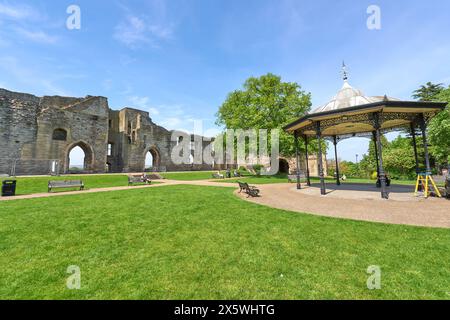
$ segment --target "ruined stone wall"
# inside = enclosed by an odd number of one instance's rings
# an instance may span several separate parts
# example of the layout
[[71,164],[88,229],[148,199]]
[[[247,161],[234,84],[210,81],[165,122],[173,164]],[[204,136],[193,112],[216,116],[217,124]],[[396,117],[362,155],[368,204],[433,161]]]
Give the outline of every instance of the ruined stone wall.
[[0,174],[9,174],[11,169],[12,159],[21,157],[21,151],[27,143],[31,143],[35,141],[37,134],[37,115],[40,110],[40,99],[34,96],[26,94],[14,93],[6,90],[0,89]]
[[[112,126],[109,135],[109,142],[113,144],[114,157],[108,157],[113,167],[120,172],[139,172],[144,170],[145,166],[146,153],[151,152],[154,159],[153,166],[163,170],[172,171],[209,170],[212,167],[204,164],[174,164],[171,158],[172,149],[176,144],[176,140],[172,141],[172,132],[154,123],[147,112],[129,108],[125,108],[118,112],[114,111],[110,111],[110,122]],[[203,150],[203,145],[207,146],[208,142],[197,142],[196,150]]]
[[[0,89],[0,174],[10,174],[12,163],[16,163],[16,175],[48,174],[54,162],[59,164],[59,173],[67,173],[70,167],[69,154],[72,149],[77,146],[81,147],[85,154],[84,172],[89,173],[118,172],[143,172],[145,165],[146,154],[150,151],[155,159],[154,166],[170,171],[211,170],[213,166],[204,163],[174,164],[171,159],[172,150],[177,145],[177,141],[172,141],[172,132],[154,123],[147,112],[130,108],[125,108],[119,111],[109,109],[107,98],[89,96],[82,98],[51,96],[39,97]],[[192,153],[202,154],[204,150],[211,142],[189,136],[188,138],[195,142]],[[107,153],[110,144],[111,155]]]
[[[316,155],[309,155],[308,159],[308,163],[310,174],[310,176],[317,177],[319,176],[318,163],[318,159]],[[297,158],[294,157],[290,158],[286,158],[287,161],[289,165],[289,173],[293,175],[296,171],[296,159]],[[306,160],[304,155],[300,155],[300,169],[302,173],[306,173]],[[328,174],[328,169],[326,156],[324,153],[323,157],[323,161],[324,175],[327,176]]]
[[[90,97],[81,101],[74,101],[75,103],[65,106],[58,105],[59,96],[55,99],[44,97],[41,105],[43,109],[37,118],[38,130],[36,141],[30,145],[30,149],[34,149],[36,145],[39,146],[37,153],[28,153],[26,149],[22,153],[22,157],[27,158],[31,157],[41,159],[59,159],[61,168],[63,172],[68,172],[69,166],[69,153],[71,149],[77,146],[81,147],[85,153],[86,158],[84,171],[90,173],[105,173],[108,131],[108,106],[107,99],[102,97]],[[67,132],[67,136],[66,140],[61,141],[53,139],[53,133],[55,129],[62,129]]]
[[[100,97],[75,98],[61,97],[44,97],[40,98],[32,95],[12,92],[0,88],[0,132],[1,136],[0,143],[0,173],[10,173],[12,159],[16,159],[16,175],[49,174],[51,160],[59,160],[60,172],[66,172],[69,166],[68,159],[69,151],[78,144],[86,153],[88,160],[86,172],[104,172],[106,160],[106,145],[108,129],[108,106],[106,98]],[[63,129],[67,134],[65,140],[53,140],[53,133],[55,129]]]

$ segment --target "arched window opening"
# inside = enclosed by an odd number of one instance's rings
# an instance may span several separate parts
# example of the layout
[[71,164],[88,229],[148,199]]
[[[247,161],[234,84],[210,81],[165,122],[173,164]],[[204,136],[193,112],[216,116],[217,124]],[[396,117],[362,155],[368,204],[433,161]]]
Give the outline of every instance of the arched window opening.
[[82,172],[86,170],[87,168],[85,167],[86,163],[85,159],[86,155],[82,148],[80,146],[76,146],[70,151],[69,156],[69,164],[68,169],[69,167],[69,173],[73,173]]
[[149,171],[153,172],[154,171],[158,171],[160,168],[160,156],[159,152],[156,147],[151,147],[145,154],[145,160],[144,171]]
[[67,139],[67,131],[63,129],[55,129],[53,132],[52,139],[58,141],[66,141]]
[[110,143],[108,145],[107,155],[110,156],[114,155],[113,154],[113,145],[114,144]]
[[147,152],[145,160],[145,167],[146,171],[152,171],[152,170],[154,167],[154,158],[151,152]]
[[279,159],[279,173],[285,174],[289,174],[290,169],[288,161],[285,159]]

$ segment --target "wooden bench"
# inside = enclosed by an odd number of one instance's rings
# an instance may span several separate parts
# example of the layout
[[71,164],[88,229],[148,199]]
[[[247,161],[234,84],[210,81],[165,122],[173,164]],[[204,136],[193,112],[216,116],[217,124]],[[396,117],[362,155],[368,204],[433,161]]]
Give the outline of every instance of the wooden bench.
[[253,186],[248,185],[248,183],[242,182],[238,182],[240,190],[239,192],[240,194],[243,190],[248,196],[247,197],[251,196],[254,197],[258,197],[260,192],[260,190]]
[[224,175],[216,173],[213,173],[212,176],[214,179],[223,179],[225,178]]
[[146,175],[129,175],[128,178],[128,185],[130,186],[132,185],[141,183],[146,184],[151,184],[151,179]]
[[63,188],[80,188],[80,190],[84,190],[84,184],[82,180],[54,180],[48,182],[48,190],[49,194],[52,190],[52,189]]

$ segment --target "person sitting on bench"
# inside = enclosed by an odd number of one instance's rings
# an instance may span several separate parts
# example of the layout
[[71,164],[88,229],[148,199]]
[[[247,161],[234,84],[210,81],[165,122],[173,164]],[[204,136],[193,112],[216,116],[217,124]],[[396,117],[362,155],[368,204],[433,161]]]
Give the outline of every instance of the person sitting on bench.
[[143,173],[141,177],[141,181],[144,183],[148,184],[152,182],[151,181],[147,175],[146,173]]

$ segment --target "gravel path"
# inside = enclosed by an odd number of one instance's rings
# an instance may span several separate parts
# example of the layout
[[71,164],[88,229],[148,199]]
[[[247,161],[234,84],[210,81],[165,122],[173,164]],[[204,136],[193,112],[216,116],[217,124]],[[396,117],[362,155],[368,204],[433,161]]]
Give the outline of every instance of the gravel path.
[[357,198],[358,191],[346,191],[349,193],[348,198],[337,197],[338,192],[332,192],[326,196],[321,196],[318,188],[313,187],[309,188],[305,187],[301,190],[296,190],[295,184],[269,184],[257,186],[261,191],[261,197],[255,198],[248,198],[241,194],[237,194],[244,199],[255,203],[285,210],[306,213],[323,216],[395,224],[432,227],[450,228],[450,201],[444,199],[432,198],[426,199],[420,198],[416,198],[409,192],[410,201],[405,201],[405,195],[398,196],[400,200],[395,200],[395,195],[389,200],[382,200],[377,191],[375,199],[368,198],[368,192],[361,190],[361,198]]
[[[280,209],[297,212],[330,217],[377,222],[418,226],[450,228],[450,201],[436,198],[423,199],[413,197],[410,193],[402,191],[392,194],[391,200],[384,200],[380,199],[379,193],[370,192],[362,185],[360,192],[347,186],[340,190],[330,189],[328,196],[321,196],[317,187],[308,188],[304,186],[302,190],[297,190],[294,184],[266,184],[257,186],[261,191],[261,197],[255,198],[249,198],[235,190],[236,195],[248,201]],[[151,185],[113,187],[92,189],[81,191],[75,191],[52,193],[44,193],[11,197],[0,197],[0,202],[24,199],[65,196],[70,195],[136,189],[161,187],[169,185],[189,185],[237,188],[236,183],[216,182],[206,180],[188,181],[166,180],[158,180],[159,183]]]

